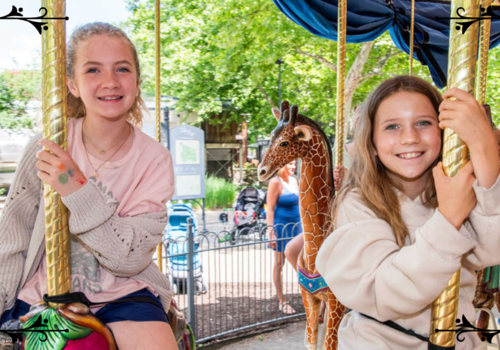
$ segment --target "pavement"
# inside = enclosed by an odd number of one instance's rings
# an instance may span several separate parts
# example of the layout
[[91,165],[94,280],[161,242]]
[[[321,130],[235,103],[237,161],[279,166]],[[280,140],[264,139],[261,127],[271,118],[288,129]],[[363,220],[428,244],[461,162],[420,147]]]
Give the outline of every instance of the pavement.
[[[223,213],[223,209],[208,210],[208,208],[205,212],[205,219],[206,229],[211,232],[219,232],[223,230],[228,230],[232,228],[232,224],[231,220],[232,218],[230,213],[229,222],[225,225],[221,224],[218,219],[220,214]],[[197,217],[198,227],[200,230],[204,228],[203,224],[202,215],[202,209],[196,209],[195,212]]]
[[306,349],[304,344],[305,326],[305,321],[301,321],[284,325],[277,329],[267,332],[247,337],[243,339],[238,339],[220,343],[215,343],[199,347],[200,348],[210,350],[248,350],[252,349],[279,350],[302,350]]

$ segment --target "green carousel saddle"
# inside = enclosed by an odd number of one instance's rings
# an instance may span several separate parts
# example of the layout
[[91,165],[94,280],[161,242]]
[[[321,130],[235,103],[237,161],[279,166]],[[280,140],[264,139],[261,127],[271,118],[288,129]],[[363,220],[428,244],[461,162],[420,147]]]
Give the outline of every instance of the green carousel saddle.
[[484,279],[482,287],[482,291],[489,294],[494,293],[500,291],[500,265],[494,265],[496,266],[487,267],[485,270]]

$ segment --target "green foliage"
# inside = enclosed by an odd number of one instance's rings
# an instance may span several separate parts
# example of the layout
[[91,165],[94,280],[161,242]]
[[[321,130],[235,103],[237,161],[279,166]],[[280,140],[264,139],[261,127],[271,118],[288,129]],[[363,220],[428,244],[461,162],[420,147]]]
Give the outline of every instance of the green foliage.
[[492,117],[494,122],[497,127],[500,127],[500,109],[499,111],[500,103],[500,50],[497,48],[491,50],[489,55],[488,68],[487,94],[486,101],[491,107]]
[[28,129],[33,129],[34,125],[34,119],[27,115],[28,114],[15,113],[8,111],[0,111],[0,128],[16,130],[27,128]]
[[14,129],[29,128],[34,128],[34,121],[26,113],[27,103],[34,98],[40,89],[41,73],[34,70],[32,71],[23,71],[13,72],[5,71],[0,74],[0,128]]
[[[225,101],[225,118],[239,122],[249,117],[249,137],[251,143],[260,135],[267,136],[277,123],[270,113],[271,105],[278,106],[278,67],[274,62],[281,57],[286,62],[282,67],[282,97],[298,105],[304,114],[320,122],[328,134],[334,133],[334,122],[336,111],[336,68],[337,43],[313,35],[286,18],[270,0],[166,0],[162,3],[161,54],[162,94],[180,98],[176,108],[198,113],[203,119],[221,113]],[[127,24],[140,53],[143,67],[145,92],[151,94],[154,90],[154,1],[129,0],[129,7],[133,15]],[[394,56],[397,51],[387,35],[377,42],[363,71],[364,75],[354,96],[354,103],[361,102],[378,81],[395,74],[407,72],[407,64],[399,68],[400,55]],[[347,51],[347,68],[353,63],[362,44],[349,44]]]
[[223,179],[212,176],[208,176],[205,180],[206,202],[206,208],[209,209],[232,207],[233,203],[235,200],[237,189],[236,185]]
[[[278,67],[274,62],[281,58],[286,62],[282,66],[282,97],[299,106],[302,113],[319,122],[328,135],[334,134],[336,110],[336,77],[337,43],[315,36],[286,18],[270,0],[163,0],[162,4],[161,47],[161,94],[179,98],[176,108],[196,113],[205,119],[224,110],[223,121],[233,120],[239,123],[248,118],[250,143],[260,136],[267,136],[277,123],[270,113],[270,107],[278,105]],[[376,40],[365,64],[361,66],[361,78],[353,85],[352,106],[360,104],[379,83],[392,76],[409,73],[409,57],[396,48],[387,32]],[[147,94],[154,94],[154,0],[128,0],[132,16],[126,24],[139,50],[144,74],[143,88]],[[491,104],[496,123],[500,123],[500,115],[495,108],[500,100],[499,58],[498,48],[490,52],[488,89],[489,95],[487,101]],[[347,44],[346,66],[348,71],[353,65],[363,44]],[[413,74],[431,82],[428,69],[415,60],[413,64]]]

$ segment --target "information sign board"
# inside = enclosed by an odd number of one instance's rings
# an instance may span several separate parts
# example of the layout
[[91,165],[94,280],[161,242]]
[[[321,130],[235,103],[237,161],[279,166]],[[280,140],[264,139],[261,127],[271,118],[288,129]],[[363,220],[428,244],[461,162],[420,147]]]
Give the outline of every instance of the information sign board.
[[204,131],[198,128],[187,125],[181,125],[170,130],[170,135],[171,139],[170,146],[174,164],[175,186],[175,192],[172,200],[187,199],[200,199],[205,198],[205,138]]

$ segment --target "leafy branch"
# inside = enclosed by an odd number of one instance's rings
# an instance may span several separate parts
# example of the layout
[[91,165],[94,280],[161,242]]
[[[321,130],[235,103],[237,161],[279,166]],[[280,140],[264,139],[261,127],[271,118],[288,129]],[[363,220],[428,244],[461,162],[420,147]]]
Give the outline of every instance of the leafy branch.
[[332,70],[332,71],[337,72],[337,68],[336,65],[326,59],[322,56],[304,51],[300,50],[298,47],[294,47],[297,54],[304,56],[313,58]]
[[266,100],[272,108],[274,108],[279,109],[266,92],[264,88],[262,86],[258,86],[259,91],[260,91]]

